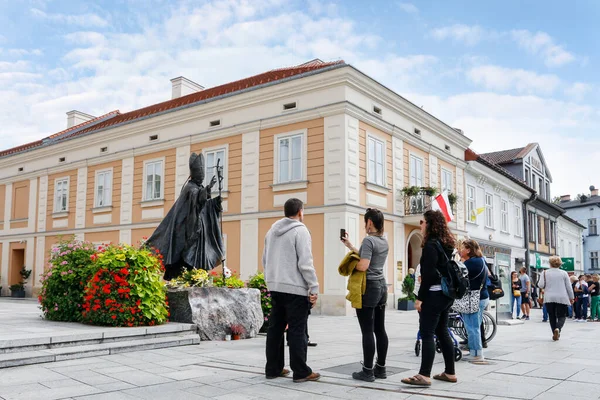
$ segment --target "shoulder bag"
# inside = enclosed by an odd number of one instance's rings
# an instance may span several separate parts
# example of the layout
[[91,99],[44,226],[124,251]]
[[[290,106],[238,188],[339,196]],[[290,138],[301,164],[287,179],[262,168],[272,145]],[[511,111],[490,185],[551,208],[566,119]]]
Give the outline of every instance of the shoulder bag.
[[[455,300],[452,308],[456,311],[463,314],[472,314],[478,312],[480,308],[480,294],[483,287],[487,279],[484,277],[481,285],[479,290],[469,290],[464,296],[459,299]],[[484,263],[482,270],[473,280],[479,277],[480,275],[485,273],[486,267]]]
[[[537,301],[540,307],[542,307],[544,302],[544,294],[546,293],[542,293],[538,298]],[[541,291],[545,289],[547,285],[545,273],[546,273],[546,271],[545,269],[543,273],[544,283],[544,287],[540,287]],[[539,287],[539,284],[538,285]]]

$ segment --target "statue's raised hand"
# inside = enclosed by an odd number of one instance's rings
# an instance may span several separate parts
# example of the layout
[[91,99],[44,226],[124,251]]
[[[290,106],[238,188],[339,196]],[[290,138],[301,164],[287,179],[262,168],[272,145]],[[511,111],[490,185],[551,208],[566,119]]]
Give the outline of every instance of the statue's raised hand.
[[211,188],[215,185],[217,181],[217,177],[215,176],[213,176],[209,184],[210,189]]

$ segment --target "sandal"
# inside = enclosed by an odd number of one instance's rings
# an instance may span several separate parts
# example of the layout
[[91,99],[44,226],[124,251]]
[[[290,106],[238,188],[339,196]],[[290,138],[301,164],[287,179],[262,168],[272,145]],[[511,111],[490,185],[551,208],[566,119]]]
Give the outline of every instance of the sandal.
[[417,386],[424,387],[429,387],[431,386],[431,382],[427,382],[422,376],[416,375],[415,376],[407,378],[401,380],[401,382],[407,385]]
[[457,378],[450,378],[445,372],[437,375],[433,375],[433,379],[446,382],[453,383],[457,383]]

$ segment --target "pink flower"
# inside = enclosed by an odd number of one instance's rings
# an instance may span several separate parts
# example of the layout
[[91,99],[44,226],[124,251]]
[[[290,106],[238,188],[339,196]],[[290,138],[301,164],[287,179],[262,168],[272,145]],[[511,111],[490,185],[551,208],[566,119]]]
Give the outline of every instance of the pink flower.
[[266,317],[263,319],[266,321],[268,321],[268,318]]
[[61,265],[66,265],[69,263],[67,261],[63,261],[62,260]]

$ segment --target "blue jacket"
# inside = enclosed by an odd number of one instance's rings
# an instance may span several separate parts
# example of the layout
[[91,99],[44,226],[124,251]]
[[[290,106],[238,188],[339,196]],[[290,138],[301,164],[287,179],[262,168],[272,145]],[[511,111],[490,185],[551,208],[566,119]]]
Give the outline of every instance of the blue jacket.
[[489,294],[487,288],[488,277],[489,275],[487,265],[484,259],[480,257],[472,257],[464,262],[469,272],[470,290],[479,290],[481,287],[480,299],[489,299]]

